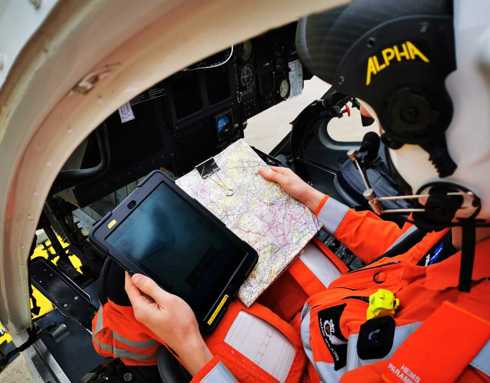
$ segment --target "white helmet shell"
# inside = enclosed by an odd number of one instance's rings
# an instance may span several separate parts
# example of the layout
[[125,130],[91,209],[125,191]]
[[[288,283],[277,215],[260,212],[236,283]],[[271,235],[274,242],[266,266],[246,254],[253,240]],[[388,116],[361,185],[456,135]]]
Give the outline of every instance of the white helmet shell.
[[405,145],[396,150],[388,149],[394,167],[415,192],[428,183],[437,181],[452,182],[471,190],[481,199],[482,208],[478,217],[490,221],[490,24],[489,20],[490,4],[488,0],[459,1],[454,0],[454,26],[457,69],[447,77],[446,85],[453,103],[454,112],[452,120],[445,134],[450,156],[458,166],[454,174],[443,179],[439,178],[436,169],[429,160],[429,154],[418,145]]

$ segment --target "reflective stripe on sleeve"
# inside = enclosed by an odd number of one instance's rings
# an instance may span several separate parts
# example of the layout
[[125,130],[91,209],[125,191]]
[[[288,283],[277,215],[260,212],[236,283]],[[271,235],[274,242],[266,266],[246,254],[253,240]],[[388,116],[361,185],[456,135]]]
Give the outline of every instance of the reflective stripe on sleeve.
[[154,353],[150,355],[145,355],[136,353],[123,349],[116,347],[113,348],[114,352],[114,357],[116,358],[120,358],[129,359],[137,361],[145,361],[156,360],[156,353]]
[[103,351],[110,353],[112,356],[113,354],[113,348],[112,344],[109,344],[105,343],[94,337],[93,340],[92,338],[94,344]]
[[392,249],[393,247],[397,245],[407,237],[417,230],[417,227],[414,225],[410,227],[395,240],[385,251],[385,253]]
[[95,330],[95,334],[94,335],[99,332],[103,329],[103,308],[101,305],[97,313],[97,318]]
[[137,341],[126,338],[114,331],[112,331],[112,332],[114,339],[121,343],[130,347],[142,348],[146,348],[153,347],[158,345],[158,342],[152,339],[151,339],[144,341]]
[[213,369],[206,374],[201,381],[203,383],[233,383],[237,381],[230,371],[225,367],[223,363],[220,362],[214,366]]
[[126,350],[110,344],[104,343],[98,339],[94,337],[94,343],[102,350],[111,354],[115,358],[121,358],[130,359],[138,361],[148,361],[156,358],[156,352],[150,355],[146,355],[133,352]]
[[336,200],[333,198],[329,198],[326,202],[318,215],[319,220],[330,233],[334,234],[348,211],[349,207]]
[[[131,359],[137,361],[150,361],[156,358],[156,354],[158,342],[152,339],[140,341],[129,339],[118,333],[110,329],[107,329],[108,333],[104,333],[103,340],[100,338],[100,334],[104,328],[104,311],[102,306],[98,309],[94,332],[92,335],[93,344],[102,351],[109,354],[115,358],[120,358]],[[148,352],[155,351],[150,355],[132,351],[117,346],[114,342],[115,340],[124,347],[140,348],[144,351]]]

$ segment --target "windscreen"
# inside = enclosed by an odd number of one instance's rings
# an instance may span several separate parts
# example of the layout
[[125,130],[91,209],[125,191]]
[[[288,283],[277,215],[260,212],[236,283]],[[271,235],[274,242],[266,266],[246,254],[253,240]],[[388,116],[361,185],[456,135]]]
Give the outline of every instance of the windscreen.
[[198,318],[203,318],[230,278],[244,257],[244,252],[237,248],[233,241],[226,233],[225,229],[206,219],[201,212],[189,204],[170,188],[162,183],[154,189],[140,205],[108,236],[107,241],[117,252],[121,252],[150,276],[156,279],[158,283],[169,291],[180,296],[190,304]]

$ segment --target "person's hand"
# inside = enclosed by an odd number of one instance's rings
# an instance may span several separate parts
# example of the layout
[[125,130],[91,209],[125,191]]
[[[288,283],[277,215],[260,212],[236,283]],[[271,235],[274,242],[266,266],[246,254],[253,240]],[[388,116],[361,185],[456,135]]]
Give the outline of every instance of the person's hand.
[[193,376],[212,359],[212,355],[206,345],[200,333],[197,321],[191,308],[184,300],[177,296],[169,293],[161,288],[150,278],[140,274],[134,274],[131,278],[127,272],[125,278],[125,289],[132,305],[135,319],[147,327],[171,349],[175,352],[183,365]]
[[289,195],[305,205],[311,210],[314,211],[317,207],[325,195],[314,188],[305,182],[291,170],[287,168],[273,166],[268,168],[261,168],[258,173],[265,179],[276,183]]

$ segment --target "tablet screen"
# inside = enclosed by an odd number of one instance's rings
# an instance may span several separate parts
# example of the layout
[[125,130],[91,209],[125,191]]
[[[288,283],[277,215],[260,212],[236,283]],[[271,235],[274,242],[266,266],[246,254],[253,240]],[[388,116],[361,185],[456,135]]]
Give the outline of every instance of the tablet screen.
[[106,239],[115,250],[123,254],[158,282],[163,287],[190,303],[198,318],[203,317],[207,312],[243,259],[244,254],[237,251],[232,241],[221,228],[211,221],[203,218],[202,213],[190,205],[170,188],[161,182]]

